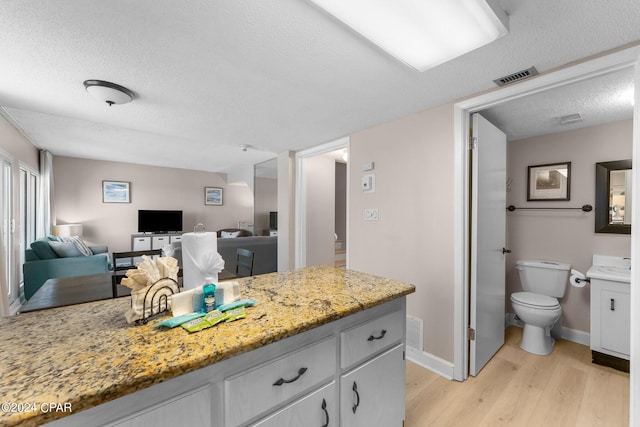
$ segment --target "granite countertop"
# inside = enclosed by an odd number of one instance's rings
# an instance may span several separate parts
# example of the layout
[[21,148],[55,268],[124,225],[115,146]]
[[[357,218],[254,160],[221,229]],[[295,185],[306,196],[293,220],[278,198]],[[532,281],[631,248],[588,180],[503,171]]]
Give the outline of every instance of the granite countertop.
[[37,425],[71,414],[63,411],[44,411],[38,406],[49,403],[68,404],[75,413],[175,377],[198,369],[414,292],[415,288],[405,283],[331,266],[319,266],[240,279],[242,298],[256,298],[256,306],[248,308],[246,318],[190,334],[182,328],[167,329],[154,326],[162,317],[153,318],[147,325],[137,326],[127,324],[123,315],[130,306],[130,298],[120,298],[22,314],[0,319],[0,388],[3,402],[36,405],[17,414],[4,405],[0,411],[0,426]]

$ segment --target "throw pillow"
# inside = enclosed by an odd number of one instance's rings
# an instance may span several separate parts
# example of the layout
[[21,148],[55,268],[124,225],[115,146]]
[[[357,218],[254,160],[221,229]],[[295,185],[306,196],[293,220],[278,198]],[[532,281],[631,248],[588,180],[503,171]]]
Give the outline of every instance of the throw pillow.
[[51,240],[44,238],[35,241],[31,243],[30,247],[35,253],[39,259],[54,259],[58,257],[56,253],[54,252],[49,244]]
[[79,236],[71,236],[69,237],[59,237],[56,239],[60,242],[71,243],[75,245],[75,246],[82,255],[89,256],[93,255],[93,252],[91,250]]
[[67,242],[51,241],[49,245],[58,256],[63,258],[70,257],[79,257],[83,255],[73,243]]
[[221,238],[236,238],[239,236],[240,232],[241,231],[229,232],[225,231],[221,231]]

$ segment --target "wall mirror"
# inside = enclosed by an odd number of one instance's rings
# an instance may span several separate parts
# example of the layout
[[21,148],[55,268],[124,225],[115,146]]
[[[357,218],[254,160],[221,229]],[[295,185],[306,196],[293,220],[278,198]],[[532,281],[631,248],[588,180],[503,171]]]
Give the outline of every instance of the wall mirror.
[[631,187],[632,183],[631,173],[632,163],[631,159],[616,161],[596,163],[596,198],[595,221],[595,233],[604,233],[631,234],[631,209],[632,201],[631,197],[632,191]]

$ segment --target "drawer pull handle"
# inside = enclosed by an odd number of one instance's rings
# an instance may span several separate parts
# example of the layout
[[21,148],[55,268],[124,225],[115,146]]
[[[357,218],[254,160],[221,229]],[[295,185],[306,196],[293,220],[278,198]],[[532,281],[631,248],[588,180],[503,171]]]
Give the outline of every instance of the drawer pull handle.
[[326,423],[321,426],[324,427],[328,427],[329,425],[329,414],[326,408],[327,406],[326,401],[327,400],[323,399],[321,407],[325,414],[326,419]]
[[612,297],[612,299],[610,299],[610,309],[611,311],[615,311],[615,301]]
[[357,385],[355,381],[354,381],[352,389],[354,392],[356,396],[356,403],[353,405],[352,410],[354,414],[355,414],[360,404],[360,397],[357,389]]
[[274,384],[273,382],[273,386],[280,386],[286,383],[292,383],[298,380],[307,370],[308,369],[303,367],[298,370],[298,372],[297,376],[292,379],[288,380],[283,379],[283,378],[278,379]]
[[368,341],[378,340],[384,338],[387,332],[386,330],[382,330],[380,336],[376,336],[372,335],[368,338]]

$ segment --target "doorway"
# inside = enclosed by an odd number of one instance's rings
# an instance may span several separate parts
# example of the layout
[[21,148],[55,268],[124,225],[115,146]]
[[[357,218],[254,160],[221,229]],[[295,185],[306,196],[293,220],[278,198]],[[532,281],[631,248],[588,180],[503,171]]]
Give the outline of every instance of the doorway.
[[[346,184],[349,180],[348,153],[349,137],[296,153],[296,227],[295,268],[313,265],[326,264],[348,266],[348,188]],[[344,193],[336,192],[336,179],[344,179]],[[337,173],[336,163],[346,163],[343,173]],[[337,235],[344,232],[344,236]]]
[[[469,155],[467,151],[468,145],[468,132],[471,114],[519,98],[630,67],[634,67],[640,52],[640,46],[632,48],[569,67],[556,72],[540,76],[511,87],[507,87],[475,98],[460,102],[454,106],[454,118],[456,143],[455,154],[455,197],[463,207],[456,214],[455,236],[456,256],[454,262],[456,274],[454,296],[455,303],[454,324],[455,335],[454,340],[454,379],[463,380],[467,378],[469,365],[468,354],[469,343],[467,326],[470,303],[467,287],[470,278],[469,255],[470,251],[469,204],[470,189],[468,183],[471,176]],[[634,157],[637,157],[639,148],[637,114],[637,110],[634,114]],[[632,325],[632,336],[638,336],[640,329]],[[632,387],[639,379],[631,376]],[[631,256],[638,251],[638,247],[633,247]],[[632,295],[632,305],[639,297]],[[638,176],[635,168],[634,176]],[[636,212],[634,219],[639,217]],[[636,72],[636,83],[638,78]]]

